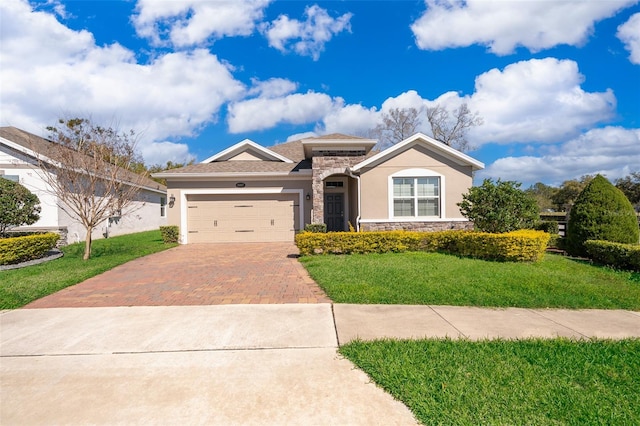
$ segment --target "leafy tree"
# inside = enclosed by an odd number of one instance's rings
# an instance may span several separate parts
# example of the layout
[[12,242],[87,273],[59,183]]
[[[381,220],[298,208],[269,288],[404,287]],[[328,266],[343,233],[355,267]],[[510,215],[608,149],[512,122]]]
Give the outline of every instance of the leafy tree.
[[83,259],[88,260],[91,254],[92,231],[111,216],[131,213],[140,188],[146,181],[146,176],[132,172],[141,161],[135,150],[135,135],[133,131],[121,133],[118,129],[102,127],[85,118],[60,119],[57,126],[48,127],[51,143],[38,160],[42,170],[41,175],[51,188],[51,192],[57,197],[59,207],[72,217],[77,218],[86,230],[85,248]]
[[602,240],[621,243],[638,244],[640,233],[635,212],[627,197],[617,188],[601,175],[597,175],[589,183],[577,198],[573,207],[570,212],[567,233],[567,249],[571,255],[586,256],[587,252],[583,244],[588,240]]
[[420,111],[415,108],[395,108],[386,113],[382,113],[382,123],[377,125],[372,131],[372,136],[378,139],[381,147],[386,147],[397,143],[411,136],[417,132],[418,127],[422,124],[419,117]]
[[632,172],[631,174],[623,178],[618,179],[615,183],[617,188],[621,190],[627,197],[637,210],[640,211],[640,172]]
[[559,190],[559,189],[545,184],[540,182],[539,182],[529,187],[525,192],[531,195],[536,201],[538,208],[540,212],[548,211],[556,207],[552,199]]
[[24,225],[30,225],[36,222],[40,218],[39,214],[41,210],[39,198],[22,185],[11,180],[0,177],[0,235],[6,236],[6,232],[9,228]]
[[438,140],[460,151],[464,152],[473,149],[470,144],[467,138],[467,132],[473,127],[483,125],[483,119],[479,116],[478,112],[471,112],[466,103],[464,103],[458,108],[448,111],[443,107],[439,105],[431,108],[427,108],[427,118],[431,128],[434,139]]
[[552,200],[558,211],[566,211],[571,208],[578,196],[591,180],[595,176],[591,175],[584,175],[578,180],[574,179],[572,180],[564,181],[559,190],[553,195]]
[[512,231],[525,228],[531,228],[539,220],[538,207],[534,198],[520,189],[521,183],[510,181],[502,181],[498,179],[495,183],[490,179],[485,179],[482,185],[470,188],[468,193],[463,195],[463,201],[458,203],[461,213],[470,220],[474,222],[475,228],[481,231],[499,233]]

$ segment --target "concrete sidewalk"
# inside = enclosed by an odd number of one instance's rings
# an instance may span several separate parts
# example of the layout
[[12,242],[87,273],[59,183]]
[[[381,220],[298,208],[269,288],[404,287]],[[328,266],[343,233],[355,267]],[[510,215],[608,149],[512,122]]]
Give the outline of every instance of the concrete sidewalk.
[[0,318],[1,341],[0,346],[0,425],[46,424],[103,424],[326,425],[405,425],[417,423],[407,408],[370,382],[366,375],[336,353],[337,340],[330,304],[283,304],[279,305],[243,305],[152,307],[24,309],[4,312]]
[[371,383],[366,375],[336,353],[337,346],[353,339],[443,337],[476,339],[541,337],[608,338],[640,337],[640,312],[587,310],[488,309],[442,306],[281,304],[277,305],[233,305],[203,306],[23,309],[3,312],[0,316],[0,424],[142,424],[354,424],[373,425],[414,424],[415,420],[407,408]]
[[334,304],[333,309],[340,346],[354,339],[371,340],[385,338],[413,339],[418,338],[443,338],[492,339],[499,338],[514,339],[540,337],[545,338],[565,337],[579,339],[598,338],[619,339],[633,337],[640,337],[640,312],[619,310],[593,310],[498,308],[481,308],[473,307],[408,305],[366,305]]

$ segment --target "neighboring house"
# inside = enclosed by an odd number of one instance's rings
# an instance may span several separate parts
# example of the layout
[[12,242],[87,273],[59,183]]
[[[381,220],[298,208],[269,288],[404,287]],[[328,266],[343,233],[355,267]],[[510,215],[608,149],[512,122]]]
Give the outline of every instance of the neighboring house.
[[472,173],[485,167],[482,163],[423,134],[417,134],[379,153],[371,151],[377,141],[340,134],[323,136],[284,143],[267,148],[249,140],[245,140],[197,164],[158,173],[153,176],[166,178],[169,198],[168,224],[180,226],[181,243],[224,242],[292,241],[295,233],[309,223],[326,223],[329,231],[347,231],[350,225],[362,231],[402,229],[420,230],[464,229],[472,226],[461,214],[456,204],[472,185]]
[[[58,199],[44,177],[45,171],[39,167],[39,160],[48,161],[44,155],[53,142],[14,127],[0,127],[0,177],[13,180],[21,184],[39,197],[41,209],[40,218],[34,225],[15,228],[19,230],[39,230],[59,232],[67,244],[84,240],[87,232],[77,218],[68,215],[60,205]],[[138,199],[119,217],[115,216],[105,221],[91,234],[94,239],[155,229],[166,224],[166,187],[150,179],[145,179],[138,195]]]

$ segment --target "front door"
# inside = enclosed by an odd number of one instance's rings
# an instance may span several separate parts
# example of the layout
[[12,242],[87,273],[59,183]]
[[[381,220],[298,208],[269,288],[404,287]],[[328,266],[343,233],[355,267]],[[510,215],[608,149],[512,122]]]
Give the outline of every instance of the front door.
[[327,230],[331,232],[344,231],[344,194],[340,193],[331,193],[325,194],[324,201],[324,206],[325,222],[327,226]]

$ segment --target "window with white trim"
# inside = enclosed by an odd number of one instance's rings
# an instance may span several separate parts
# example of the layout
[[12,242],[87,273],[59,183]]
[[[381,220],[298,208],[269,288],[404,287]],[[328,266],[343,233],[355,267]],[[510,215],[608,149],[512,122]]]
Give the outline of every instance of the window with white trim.
[[440,177],[393,177],[393,217],[429,217],[440,216]]

